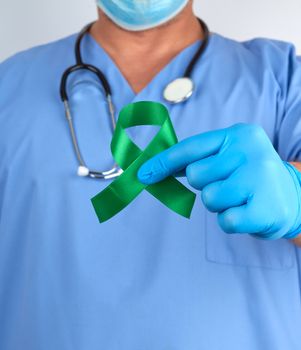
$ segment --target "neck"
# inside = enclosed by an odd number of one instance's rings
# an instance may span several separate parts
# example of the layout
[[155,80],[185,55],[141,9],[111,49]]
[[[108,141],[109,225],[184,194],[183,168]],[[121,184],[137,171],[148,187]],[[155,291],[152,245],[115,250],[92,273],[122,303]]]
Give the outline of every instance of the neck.
[[92,27],[90,33],[99,44],[111,54],[119,54],[124,52],[133,53],[133,56],[146,55],[151,53],[152,57],[162,56],[166,53],[177,53],[194,42],[199,39],[203,39],[204,34],[194,13],[192,7],[192,1],[185,8],[177,17],[167,23],[152,29],[136,32],[124,30],[111,21],[100,9],[98,21]]

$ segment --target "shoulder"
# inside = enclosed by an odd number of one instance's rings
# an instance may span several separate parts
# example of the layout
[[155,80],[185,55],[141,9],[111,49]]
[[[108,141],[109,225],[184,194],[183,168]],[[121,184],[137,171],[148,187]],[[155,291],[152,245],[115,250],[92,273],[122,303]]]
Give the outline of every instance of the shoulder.
[[50,69],[55,66],[56,68],[59,63],[60,57],[68,55],[70,48],[74,44],[76,35],[70,35],[70,36],[45,44],[37,46],[31,48],[17,53],[0,63],[0,87],[9,79],[20,80],[30,72],[32,72],[36,69]]
[[63,38],[44,44],[33,47],[19,52],[13,55],[2,62],[0,62],[0,68],[2,69],[5,67],[13,65],[26,63],[32,60],[35,60],[58,51],[62,53],[67,52],[74,43],[76,38],[77,34],[73,34]]
[[15,104],[21,105],[22,101],[37,100],[46,99],[46,95],[50,93],[49,97],[56,93],[58,89],[57,85],[63,72],[66,68],[74,63],[74,57],[73,50],[76,34],[62,39],[42,45],[31,48],[18,53],[9,58],[0,64],[0,116],[3,116],[3,111],[7,109],[8,101],[15,101]]
[[254,38],[254,39],[242,42],[241,41],[241,45],[252,54],[262,60],[272,65],[276,65],[292,58],[297,57],[296,48],[293,43],[274,39],[262,38]]
[[253,57],[266,62],[270,62],[282,60],[289,56],[293,54],[296,55],[296,48],[293,43],[279,40],[261,37],[253,38],[248,40],[242,41],[235,40],[224,36],[220,34],[214,33],[215,39],[218,45],[228,50],[228,52],[237,55]]
[[234,40],[223,36],[219,34],[215,34],[215,41],[220,50],[223,59],[230,61],[238,68],[242,66],[248,66],[249,70],[256,73],[261,72],[263,73],[269,71],[280,85],[287,82],[287,77],[292,75],[296,70],[301,69],[301,57],[298,57],[294,43],[261,37],[254,38],[243,41]]

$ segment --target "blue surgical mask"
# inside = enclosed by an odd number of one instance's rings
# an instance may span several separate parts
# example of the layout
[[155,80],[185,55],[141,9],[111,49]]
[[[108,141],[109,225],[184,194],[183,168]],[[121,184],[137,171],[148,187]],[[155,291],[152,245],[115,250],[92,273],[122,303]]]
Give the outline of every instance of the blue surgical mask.
[[156,27],[168,21],[176,16],[187,4],[190,0],[97,0],[97,3],[100,9],[119,26],[127,30],[136,31],[144,30]]

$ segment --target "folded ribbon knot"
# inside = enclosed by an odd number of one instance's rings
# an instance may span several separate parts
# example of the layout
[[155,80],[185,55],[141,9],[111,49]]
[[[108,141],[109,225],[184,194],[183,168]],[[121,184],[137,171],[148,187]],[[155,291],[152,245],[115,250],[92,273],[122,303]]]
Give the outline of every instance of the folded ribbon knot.
[[[127,105],[120,113],[111,144],[111,148],[112,154],[116,162],[124,172],[106,188],[96,196],[91,199],[93,205],[100,222],[105,222],[117,214],[133,201],[143,190],[146,190],[170,209],[183,216],[189,218],[194,204],[196,195],[172,176],[154,185],[147,185],[140,183],[137,177],[137,173],[142,164],[157,154],[172,146],[178,142],[174,129],[167,110],[163,105],[159,103],[143,101]],[[142,150],[130,139],[125,130],[131,126],[154,125],[161,126],[159,131],[146,148]]]

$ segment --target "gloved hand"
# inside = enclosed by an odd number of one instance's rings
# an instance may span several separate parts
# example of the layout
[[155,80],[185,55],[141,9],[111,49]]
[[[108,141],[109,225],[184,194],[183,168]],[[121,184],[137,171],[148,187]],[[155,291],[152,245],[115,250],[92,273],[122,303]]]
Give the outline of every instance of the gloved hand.
[[301,174],[296,168],[280,159],[269,139],[261,127],[249,124],[237,124],[231,127],[201,134],[186,139],[149,160],[139,169],[138,177],[141,182],[147,184],[152,184],[160,181],[167,177],[185,169],[188,181],[192,187],[202,191],[202,200],[207,209],[218,214],[219,225],[226,233],[248,233],[264,239],[295,238],[301,231]]

